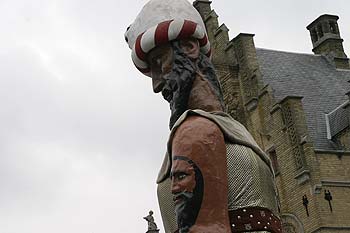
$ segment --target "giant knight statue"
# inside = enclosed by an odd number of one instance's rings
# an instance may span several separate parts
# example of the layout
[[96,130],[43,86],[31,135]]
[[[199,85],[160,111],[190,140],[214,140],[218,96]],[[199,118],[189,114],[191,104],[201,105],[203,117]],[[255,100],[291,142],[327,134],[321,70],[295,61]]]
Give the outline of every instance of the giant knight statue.
[[238,122],[226,113],[221,88],[210,59],[211,51],[204,24],[198,12],[187,0],[150,0],[143,8],[133,23],[128,27],[125,38],[132,51],[132,59],[136,67],[145,75],[151,77],[154,93],[161,92],[165,100],[169,102],[171,111],[170,124],[170,133],[165,158],[158,177],[158,198],[164,226],[166,233],[217,233],[240,232],[281,232],[281,225],[278,215],[277,198],[272,167],[269,159],[256,143],[248,131]]

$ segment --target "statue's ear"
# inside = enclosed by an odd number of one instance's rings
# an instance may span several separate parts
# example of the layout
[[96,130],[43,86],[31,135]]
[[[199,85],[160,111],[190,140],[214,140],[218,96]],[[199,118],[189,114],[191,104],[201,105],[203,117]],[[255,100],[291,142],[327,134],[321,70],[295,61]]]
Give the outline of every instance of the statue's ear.
[[199,57],[200,49],[199,43],[197,39],[191,38],[187,39],[184,39],[180,41],[180,46],[186,55],[192,59],[196,59]]

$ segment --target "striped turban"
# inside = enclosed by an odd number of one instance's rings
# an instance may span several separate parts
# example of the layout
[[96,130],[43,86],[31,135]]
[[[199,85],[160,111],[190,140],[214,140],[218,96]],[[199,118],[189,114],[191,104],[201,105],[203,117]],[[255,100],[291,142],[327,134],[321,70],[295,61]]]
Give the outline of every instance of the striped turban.
[[211,53],[210,44],[208,40],[203,20],[196,9],[186,0],[150,0],[143,8],[135,20],[130,26],[125,34],[125,38],[132,52],[132,58],[133,62],[139,71],[148,76],[150,76],[150,69],[146,59],[147,53],[156,47],[174,40],[190,38],[198,39],[201,50],[202,53],[210,57]]

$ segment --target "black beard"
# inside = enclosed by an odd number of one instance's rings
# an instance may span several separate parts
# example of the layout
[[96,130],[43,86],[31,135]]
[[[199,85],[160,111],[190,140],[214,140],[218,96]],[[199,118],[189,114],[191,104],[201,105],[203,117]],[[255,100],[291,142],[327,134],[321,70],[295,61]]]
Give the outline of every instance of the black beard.
[[223,110],[225,109],[224,104],[223,97],[221,89],[220,84],[216,76],[214,67],[209,58],[202,54],[199,55],[199,58],[194,61],[189,58],[182,50],[179,45],[178,41],[174,41],[172,44],[174,60],[173,65],[171,72],[164,76],[165,82],[162,92],[163,98],[170,103],[171,114],[169,126],[171,129],[180,116],[188,109],[188,102],[193,83],[196,77],[198,70],[200,70],[201,74],[208,80],[212,87],[221,104]]
[[195,223],[196,219],[198,215],[200,206],[196,205],[195,196],[193,193],[189,192],[182,192],[174,195],[175,199],[179,198],[181,202],[176,205],[175,206],[175,210],[179,232],[180,233],[185,233],[189,232],[190,227],[192,227]]
[[175,58],[171,72],[164,76],[166,82],[163,88],[162,93],[164,99],[170,103],[171,114],[169,126],[171,130],[177,120],[188,108],[188,102],[193,82],[196,76],[196,71],[194,63],[183,53],[178,53],[174,52],[174,56]]

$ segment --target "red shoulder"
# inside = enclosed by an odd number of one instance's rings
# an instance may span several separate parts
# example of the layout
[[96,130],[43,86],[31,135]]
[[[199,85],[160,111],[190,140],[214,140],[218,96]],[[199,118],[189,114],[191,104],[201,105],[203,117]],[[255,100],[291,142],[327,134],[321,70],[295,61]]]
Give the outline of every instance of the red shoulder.
[[204,117],[200,116],[190,116],[186,118],[186,119],[178,128],[175,134],[185,131],[189,133],[202,135],[216,133],[221,133],[221,131],[217,124],[210,120]]
[[224,137],[222,132],[216,123],[204,117],[200,116],[189,116],[178,128],[175,133],[173,140],[173,149],[181,147],[191,147],[195,144],[199,145],[202,144],[210,145],[211,144],[220,144],[224,143]]

